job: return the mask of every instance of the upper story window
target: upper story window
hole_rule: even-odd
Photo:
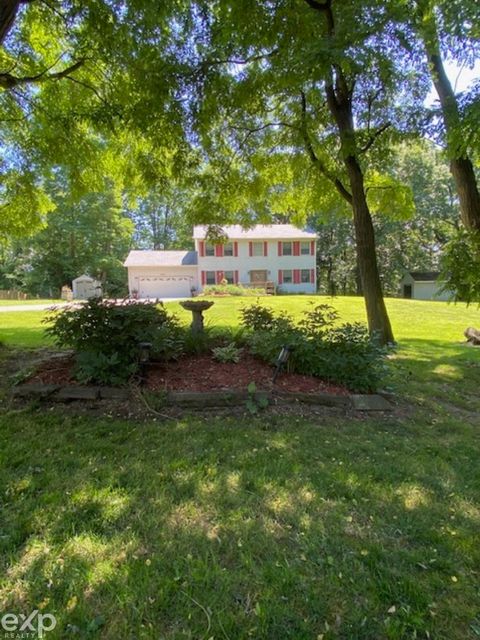
[[[292,242],[282,242],[282,255],[285,256],[289,256],[293,255],[292,246]]]
[[[205,256],[214,256],[215,254],[215,249],[213,244],[206,243],[205,246]]]
[[[252,256],[259,257],[263,257],[264,255],[264,243],[262,242],[252,242]]]
[[[226,256],[233,256],[234,254],[233,242],[229,242],[223,245],[223,255]]]
[[[300,251],[301,255],[310,255],[310,242],[308,241],[302,241],[300,244]]]

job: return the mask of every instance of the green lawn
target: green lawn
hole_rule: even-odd
[[[465,326],[480,326],[480,313],[477,308],[400,300],[387,301],[399,347],[392,361],[392,376],[387,382],[406,398],[399,415],[358,419],[321,416],[280,416],[267,413],[256,418],[190,417],[166,422],[72,416],[71,412],[33,408],[0,414],[0,611],[28,614],[34,608],[57,615],[58,627],[46,638],[157,639],[363,640],[396,639],[468,640],[480,637],[480,547],[477,540],[480,529],[479,419],[480,351],[460,344]],[[41,313],[0,314],[0,339],[33,347],[41,342]],[[240,299],[221,299],[206,313],[210,324],[235,325]],[[363,301],[355,298],[333,300],[345,321],[364,318]],[[293,313],[308,304],[310,297],[269,298],[268,303]]]

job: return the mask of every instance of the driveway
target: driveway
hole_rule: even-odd
[[[31,311],[40,310],[45,310],[53,306],[60,307],[65,306],[69,303],[51,303],[49,304],[36,304],[14,305],[0,306],[0,313],[3,312]]]
[[[46,310],[53,306],[58,307],[62,307],[73,303],[64,302],[62,303],[36,304],[14,305],[10,305],[4,306],[0,305],[0,312],[34,311]],[[187,299],[185,298],[162,298],[157,301],[162,302],[174,302]],[[142,299],[141,302],[152,301],[154,300]]]

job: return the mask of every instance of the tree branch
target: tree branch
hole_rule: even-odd
[[[250,56],[244,59],[229,59],[207,60],[202,63],[202,67],[207,67],[213,65],[230,64],[245,65],[249,63],[272,57],[278,53],[279,49],[280,48],[276,48],[271,51],[267,53],[263,54],[258,54]]]
[[[377,129],[375,133],[371,134],[368,140],[364,146],[358,151],[361,153],[366,153],[372,146],[381,134],[387,129],[391,126],[392,122],[387,122]]]
[[[306,119],[307,111],[306,98],[305,93],[301,90],[301,125],[300,129],[304,142],[307,153],[312,163],[320,172],[327,179],[333,184],[341,196],[350,204],[352,204],[352,195],[346,188],[340,179],[331,172],[316,154],[311,140],[308,131]]]
[[[0,73],[0,86],[6,90],[8,90],[20,85],[39,83],[51,80],[58,80],[67,77],[83,65],[86,60],[81,59],[61,71],[52,73],[48,73],[49,69],[46,69],[38,74],[31,76],[16,77],[9,73]]]

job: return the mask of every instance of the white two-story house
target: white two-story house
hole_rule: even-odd
[[[213,244],[206,239],[207,227],[201,226],[194,227],[195,251],[132,251],[125,262],[128,272],[130,294],[142,298],[188,297],[194,292],[202,291],[205,286],[219,284],[226,279],[228,283],[262,287],[268,282],[272,282],[281,291],[293,293],[314,293],[316,289],[316,234],[302,230],[288,224],[258,225],[247,230],[238,225],[223,226],[223,231],[227,241],[223,243]]]

